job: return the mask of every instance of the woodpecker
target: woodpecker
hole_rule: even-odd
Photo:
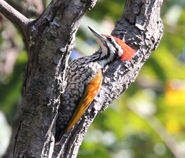
[[[56,130],[55,139],[56,145],[58,145],[63,135],[71,129],[77,122],[85,112],[88,108],[98,93],[101,88],[102,84],[103,77],[102,70],[105,66],[111,63],[116,60],[123,60],[121,61],[127,60],[131,61],[131,59],[135,54],[135,50],[133,49],[120,39],[116,37],[109,35],[104,35],[99,33],[90,27],[89,28],[96,38],[97,41],[101,48],[91,56],[82,57],[75,59],[71,62],[69,64],[66,71],[66,79],[67,83],[65,91],[61,96],[60,100],[61,100],[60,106],[58,112],[58,117],[56,123]]]

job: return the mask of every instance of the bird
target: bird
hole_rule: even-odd
[[[66,70],[66,85],[65,92],[61,95],[60,100],[60,105],[58,111],[58,116],[56,122],[55,145],[59,145],[63,135],[69,131],[79,120],[91,104],[97,95],[101,88],[103,79],[103,70],[105,66],[110,64],[117,60],[125,61],[126,60],[130,61],[134,56],[136,51],[128,45],[122,40],[118,38],[111,35],[107,35],[101,34],[92,28],[88,27],[95,37],[100,47],[100,49],[96,52],[90,56],[80,57],[75,59],[70,62]]]

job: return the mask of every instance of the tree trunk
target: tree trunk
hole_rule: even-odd
[[[81,21],[86,11],[94,7],[96,0],[73,0],[69,1],[65,0],[53,0],[41,16],[34,20],[30,20],[25,17],[12,8],[3,0],[0,0],[0,12],[15,24],[15,25],[22,34],[26,46],[29,54],[29,58],[22,87],[22,110],[23,112],[19,130],[16,139],[14,157],[50,157],[62,157],[67,158],[76,157],[85,133],[97,114],[101,112],[107,108],[111,102],[127,89],[130,84],[134,82],[140,70],[144,63],[149,57],[152,51],[156,49],[159,43],[163,33],[163,25],[160,16],[160,10],[163,0],[127,0],[122,17],[116,23],[115,28],[111,34],[124,40],[137,51],[135,57],[131,61],[117,61],[105,68],[103,72],[104,77],[102,87],[99,93],[83,116],[81,120],[75,125],[73,130],[63,137],[62,141],[59,146],[55,146],[55,122],[57,117],[57,113],[60,102],[60,95],[65,90],[64,75],[70,53],[74,46],[75,35],[79,27]]]

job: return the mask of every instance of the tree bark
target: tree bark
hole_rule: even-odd
[[[117,61],[106,67],[103,71],[104,78],[101,90],[88,109],[71,131],[64,135],[60,145],[54,146],[55,123],[57,116],[57,112],[60,102],[60,95],[65,89],[65,80],[64,75],[70,53],[74,46],[75,35],[82,19],[86,11],[91,9],[95,4],[97,0],[53,0],[41,16],[34,20],[30,20],[19,14],[7,10],[4,0],[0,0],[0,12],[13,22],[13,20],[19,21],[23,19],[20,24],[16,22],[18,28],[22,34],[29,53],[29,58],[22,89],[22,110],[23,112],[22,119],[17,136],[15,147],[14,157],[59,157],[72,158],[77,156],[78,151],[83,139],[84,135],[96,116],[98,114],[107,108],[111,102],[127,89],[130,84],[134,81],[144,63],[149,57],[152,51],[156,49],[159,43],[163,33],[163,25],[160,16],[160,10],[163,0],[127,0],[122,17],[117,22],[112,34],[113,35],[122,39],[131,46],[137,50],[135,57],[130,61]]]

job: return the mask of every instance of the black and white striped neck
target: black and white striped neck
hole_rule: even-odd
[[[101,48],[101,51],[97,51],[100,53],[99,60],[101,63],[102,68],[106,66],[109,63],[115,60],[115,59],[119,59],[123,61],[123,60],[127,60],[131,61],[132,58],[135,54],[135,50],[133,49],[123,41],[120,39],[116,37],[109,35],[104,35],[99,33],[90,27],[88,28],[91,30],[95,37],[97,41]],[[97,53],[93,54],[96,55],[97,55]]]
[[[101,51],[102,51],[100,55],[101,64],[102,68],[106,66],[108,64],[116,60],[117,59],[118,59],[123,55],[123,51],[121,47],[117,42],[112,36],[108,36],[110,37],[106,37],[106,43],[103,45],[101,45]]]

